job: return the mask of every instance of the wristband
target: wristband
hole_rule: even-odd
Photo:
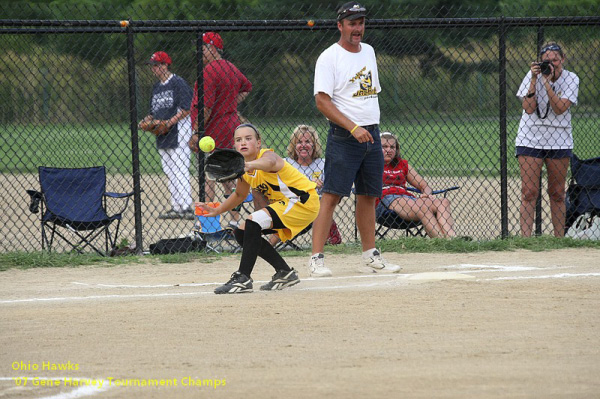
[[[529,92],[526,96],[526,98],[530,98],[534,97],[536,93],[534,92],[530,93]]]
[[[352,134],[353,134],[355,130],[360,126],[356,125],[354,127],[350,132]]]

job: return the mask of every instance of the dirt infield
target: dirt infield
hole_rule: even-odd
[[[222,397],[295,398],[319,397],[354,398],[600,398],[600,251],[589,249],[536,253],[527,251],[467,254],[387,254],[387,258],[405,267],[399,275],[361,275],[354,272],[358,255],[329,255],[326,260],[335,273],[333,278],[313,279],[307,277],[304,257],[288,258],[304,280],[298,285],[282,292],[258,292],[258,286],[272,274],[264,263],[258,263],[254,276],[256,293],[216,297],[211,291],[235,270],[240,257],[232,256],[210,263],[129,265],[113,267],[102,266],[55,269],[10,270],[0,274],[0,398],[81,398],[95,395],[106,398]]]

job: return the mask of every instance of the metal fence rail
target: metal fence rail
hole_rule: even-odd
[[[207,9],[201,18],[187,20],[147,19],[145,10],[127,14],[141,18],[83,20],[19,18],[14,8],[2,10],[12,19],[0,20],[0,37],[4,45],[0,60],[0,120],[2,231],[0,252],[41,250],[39,215],[30,213],[27,189],[39,189],[37,166],[70,167],[106,166],[108,191],[135,191],[134,204],[123,216],[122,237],[144,249],[160,239],[189,235],[194,221],[183,219],[157,219],[170,205],[170,192],[152,136],[137,129],[138,122],[148,111],[154,77],[145,63],[154,51],[167,51],[173,60],[172,71],[192,85],[202,78],[202,32],[218,31],[224,39],[224,58],[233,62],[252,82],[253,90],[238,110],[262,131],[264,145],[286,157],[290,136],[297,124],[313,125],[325,144],[328,124],[315,107],[312,92],[315,61],[321,52],[339,38],[331,9],[307,8],[301,13],[269,18],[274,14],[265,10],[263,20],[255,10],[253,19],[202,19],[206,16],[227,14],[225,9]],[[457,234],[487,240],[519,233],[520,176],[513,149],[522,107],[515,94],[543,42],[559,40],[568,55],[565,68],[580,76],[579,102],[573,109],[574,152],[582,159],[600,156],[600,66],[600,10],[590,10],[589,16],[549,17],[505,17],[490,9],[487,18],[397,18],[398,9],[378,8],[370,16],[364,41],[375,47],[383,90],[380,95],[381,129],[399,137],[401,154],[425,177],[434,189],[460,185],[460,190],[449,193]],[[356,241],[353,196],[343,200],[335,216],[344,241]],[[543,187],[536,228],[538,234],[551,234],[549,203]],[[191,157],[193,199],[203,197],[202,158]],[[299,245],[310,245],[310,233],[298,238]],[[385,237],[396,238],[404,231],[394,230]],[[423,15],[416,8],[407,16]],[[223,200],[224,193],[220,187],[216,198]],[[229,222],[229,214],[222,219],[223,226]],[[472,15],[486,15],[485,8]]]

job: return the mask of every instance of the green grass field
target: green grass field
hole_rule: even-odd
[[[44,165],[59,167],[78,167],[106,165],[108,173],[130,174],[132,170],[131,133],[128,124],[106,124],[102,125],[26,125],[0,126],[2,154],[0,173],[37,173],[37,166]],[[499,123],[495,118],[470,119],[449,116],[434,120],[416,120],[411,122],[382,124],[381,128],[397,134],[400,140],[402,154],[425,175],[466,176],[498,176],[500,169],[500,154]],[[574,117],[575,153],[582,159],[600,156],[600,141],[597,136],[600,129],[600,119],[596,117]],[[252,120],[259,128],[263,137],[263,147],[270,147],[285,156],[289,136],[297,124],[311,121],[258,120]],[[159,157],[154,144],[155,140],[151,134],[139,131],[140,173],[162,173]],[[518,126],[518,119],[509,120],[507,128],[508,134],[507,145],[509,174],[517,175],[518,168],[514,155],[514,141]],[[319,130],[324,146],[327,133],[327,123],[322,119],[311,122]]]

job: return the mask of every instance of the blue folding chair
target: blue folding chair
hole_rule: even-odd
[[[426,234],[420,221],[412,221],[401,218],[397,213],[389,209],[387,209],[377,217],[376,221],[378,225],[376,232],[376,237],[382,239],[385,237],[386,233],[393,229],[404,230],[407,236],[419,237],[426,237]],[[433,191],[433,195],[442,194],[446,197],[449,191],[457,190],[461,187],[456,186],[448,188]],[[412,187],[408,187],[405,189],[419,194],[421,191]]]
[[[79,253],[83,253],[85,248],[89,247],[102,256],[109,254],[109,250],[115,248],[122,216],[133,193],[120,193],[106,192],[106,176],[105,167],[75,168],[56,168],[40,166],[38,169],[41,191],[27,190],[31,198],[30,209],[33,213],[38,213],[41,207],[41,223],[42,251],[46,248],[51,252],[55,235],[61,238]],[[108,216],[106,198],[126,198],[125,204],[119,212]],[[92,243],[104,233],[105,251],[101,251]],[[116,230],[111,235],[110,228],[111,224],[116,221]],[[59,227],[71,233],[69,237],[62,233]]]
[[[234,236],[233,231],[230,227],[225,228],[221,228],[220,215],[211,217],[196,215],[196,221],[192,230],[192,231],[196,237],[205,243],[204,249],[208,252],[212,251],[216,253],[220,253],[225,250],[228,246],[232,252],[237,252],[240,248]]]

